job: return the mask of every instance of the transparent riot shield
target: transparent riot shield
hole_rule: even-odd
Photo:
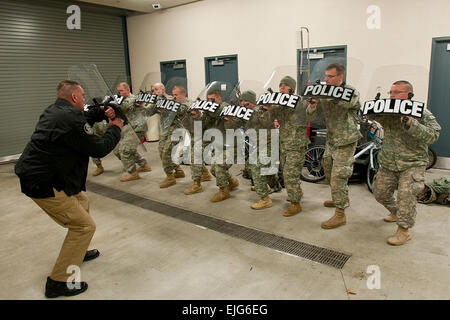
[[[427,69],[421,66],[413,65],[388,65],[379,68],[374,72],[370,80],[368,89],[364,97],[361,97],[361,103],[362,107],[359,116],[363,123],[367,123],[366,128],[362,128],[363,142],[368,143],[373,140],[380,146],[383,138],[383,131],[382,127],[383,119],[389,119],[397,118],[399,122],[402,115],[399,107],[396,114],[396,100],[400,100],[397,105],[401,105],[401,101],[408,100],[407,104],[413,106],[416,101],[418,106],[423,105],[426,110],[427,91],[429,75]],[[412,93],[411,95],[403,91],[408,89],[408,85],[405,86],[405,81],[411,85]],[[393,86],[394,82],[400,82],[397,86]],[[373,111],[382,111],[376,115]]]
[[[93,107],[97,107],[101,105],[113,107],[117,117],[123,120],[125,125],[129,123],[129,120],[126,114],[121,110],[120,106],[123,100],[124,99],[113,92],[106,83],[101,73],[95,64],[80,64],[69,67],[68,74],[68,78],[79,82],[85,92],[85,100],[88,108]],[[145,147],[136,134],[130,124],[132,132],[139,143],[138,145],[143,151],[147,151]]]
[[[263,165],[261,172],[262,175],[268,175],[275,174],[278,170],[279,160],[278,131],[275,127],[272,119],[263,105],[257,103],[258,98],[263,94],[267,92],[263,82],[255,80],[240,80],[231,92],[230,99],[231,104],[228,108],[224,115],[226,119],[240,123],[240,128],[236,130],[234,135],[237,139],[238,143],[237,153],[238,159],[238,164],[248,163],[252,165],[258,163]]]
[[[346,57],[330,56],[315,61],[310,73],[310,83],[303,87],[300,93],[305,99],[310,99],[313,93],[316,94],[316,97],[321,99],[338,101],[338,97],[341,92],[340,88],[333,90],[326,90],[333,88],[329,86],[334,82],[334,77],[326,78],[325,74],[328,67],[337,64],[343,66],[345,71],[343,81],[343,85],[348,84],[354,87],[358,90],[358,86],[363,67],[361,60],[351,57]],[[318,117],[311,121],[311,128],[315,129],[324,129],[326,126],[324,117],[318,114]],[[329,88],[322,88],[322,90],[317,86],[312,90],[306,90],[308,87],[311,88],[316,85],[328,85]]]
[[[159,114],[159,121],[160,135],[166,135],[177,117],[178,112],[183,109],[182,105],[187,103],[187,79],[179,77],[170,77],[170,78],[159,72],[151,72],[146,74],[140,87],[140,91],[138,97],[138,102],[142,102],[146,104],[146,114],[148,115]],[[164,79],[166,83],[161,83],[162,79]],[[173,97],[174,92],[178,98]]]

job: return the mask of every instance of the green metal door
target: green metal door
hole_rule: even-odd
[[[234,87],[238,82],[238,66],[237,55],[230,55],[228,56],[206,57],[205,60],[205,80],[206,84],[207,84],[213,81],[222,81],[231,85],[226,88],[226,90],[222,100],[227,101],[231,93]]]
[[[160,62],[161,79],[162,83],[166,86],[166,93],[170,95],[172,94],[172,90],[175,85],[181,85],[186,89],[186,93],[188,97],[188,92],[186,70],[186,60],[175,60],[173,61],[168,61]],[[174,80],[168,84],[170,79]]]
[[[310,48],[310,52],[309,56],[310,60],[310,71],[314,70],[314,66],[321,60],[334,57],[339,58],[344,58],[346,61],[347,53],[347,46],[334,46],[322,47]],[[301,60],[302,56],[300,48],[297,51],[297,71],[298,69],[297,78],[297,93],[301,95],[308,81],[307,72],[300,72]],[[307,67],[307,51],[303,51],[303,68]],[[347,68],[346,64],[345,62],[344,67]]]
[[[445,157],[450,157],[450,110],[449,106],[450,96],[450,37],[445,37],[441,38],[433,38],[431,63],[430,70],[430,82],[428,96],[428,108],[436,117],[442,128],[439,139],[433,146],[438,156]]]

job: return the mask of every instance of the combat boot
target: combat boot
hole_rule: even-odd
[[[333,200],[327,200],[326,201],[325,200],[323,204],[325,207],[329,207],[332,208],[330,207],[335,207]]]
[[[231,177],[229,180],[229,190],[231,191],[239,186],[239,182],[235,177]]]
[[[292,216],[302,211],[302,208],[299,202],[295,202],[291,203],[287,210],[284,211],[283,216],[287,217]]]
[[[387,216],[383,218],[385,219],[382,219],[386,222],[395,222],[396,220],[396,215],[395,213],[391,213]]]
[[[120,178],[121,183],[122,182],[124,182],[140,179],[140,176],[139,176],[137,171],[135,171],[131,173],[128,173]]]
[[[140,172],[150,172],[152,170],[149,164],[146,164],[146,165],[139,167],[137,170],[138,174]]]
[[[203,170],[200,182],[208,181],[212,180],[212,176],[207,168],[205,167]]]
[[[271,207],[272,205],[272,201],[269,196],[268,196],[261,198],[259,201],[251,205],[251,208],[257,210],[258,210]]]
[[[334,216],[329,219],[321,224],[321,227],[325,229],[331,229],[336,228],[342,225],[345,225],[346,223],[346,218],[345,214],[344,209],[338,208],[336,208]]]
[[[184,190],[184,194],[187,195],[189,195],[202,192],[203,190],[200,181],[200,179],[196,180],[194,180],[193,185],[189,188]]]
[[[404,228],[400,226],[399,225],[396,234],[389,238],[388,237],[387,243],[391,245],[403,245],[404,243],[412,238],[408,229],[409,228]]]
[[[99,165],[97,165],[97,169],[92,173],[93,176],[97,176],[103,173],[104,171],[104,169],[101,164]]]
[[[230,196],[229,187],[227,186],[225,187],[220,187],[218,193],[217,193],[211,198],[211,202],[219,202],[231,197]]]
[[[185,173],[184,172],[180,166],[177,166],[175,169],[175,175],[174,173],[175,178],[183,178],[185,177]]]
[[[172,172],[171,174],[167,174],[166,179],[160,184],[160,188],[167,188],[171,186],[176,184],[176,181],[175,176]]]

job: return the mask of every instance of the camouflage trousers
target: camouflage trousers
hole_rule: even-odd
[[[195,161],[194,156],[195,148],[198,148],[197,153],[198,151],[198,154],[203,156],[202,153],[206,144],[202,144],[201,147],[197,147],[194,143],[192,139],[191,142],[191,167],[190,165],[191,171],[191,176],[192,180],[197,180],[201,179],[203,171],[206,168],[203,160],[201,164],[196,164]]]
[[[404,228],[412,228],[415,222],[417,197],[424,187],[424,180],[425,166],[420,166],[407,169],[403,171],[392,171],[382,167],[378,171],[374,179],[373,188],[373,192],[376,200],[389,210],[392,213],[396,214],[397,218],[397,224]],[[394,191],[397,190],[397,196],[395,200],[394,196]]]
[[[94,131],[95,134],[101,137],[103,137],[106,132],[108,125],[105,120],[101,122],[96,122],[93,127]],[[98,166],[101,165],[102,165],[101,158],[92,158],[93,163]]]
[[[176,141],[171,141],[171,134],[168,134],[160,136],[160,139],[158,147],[160,158],[162,162],[163,169],[166,174],[170,174],[174,172],[175,169],[178,165],[173,162],[172,159],[172,153],[173,147],[174,147],[179,143]]]
[[[129,124],[123,127],[121,135],[121,139],[118,144],[114,150],[114,153],[121,161],[125,170],[130,173],[136,171],[136,163],[140,166],[145,166],[147,163],[146,159],[137,151],[138,146],[140,142],[145,136],[145,132],[139,131],[135,134],[133,130]]]
[[[332,199],[337,209],[338,208],[344,209],[349,206],[348,187],[348,180],[351,176],[353,172],[354,155],[357,144],[356,142],[343,146],[334,146],[327,144],[324,153],[322,163],[326,178],[330,184]]]
[[[297,149],[291,150],[281,149],[280,156],[280,164],[282,169],[284,181],[287,192],[289,199],[292,203],[299,202],[301,201],[301,173],[304,163],[305,159],[306,145]]]
[[[265,197],[269,195],[269,192],[267,187],[268,181],[268,176],[264,175],[261,175],[261,169],[270,167],[270,163],[266,165],[262,165],[262,164],[258,162],[258,163],[253,165],[249,165],[249,166],[251,170],[251,174],[253,181],[255,189],[256,194],[261,198]]]
[[[225,164],[219,164],[213,163],[211,166],[211,171],[212,175],[216,178],[216,184],[219,188],[224,187],[226,187],[229,183],[230,178],[231,180],[231,175],[230,175],[228,170],[231,168],[232,164],[228,164],[224,163]]]

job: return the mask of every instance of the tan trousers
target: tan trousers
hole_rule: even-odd
[[[72,265],[79,267],[82,263],[87,250],[96,228],[95,223],[89,213],[89,201],[85,193],[81,192],[70,197],[66,195],[64,191],[57,192],[54,188],[55,197],[39,199],[31,198],[40,207],[55,221],[60,225],[69,229],[52,272],[50,278],[56,281],[61,281],[66,282],[71,273],[67,273],[67,268]]]

